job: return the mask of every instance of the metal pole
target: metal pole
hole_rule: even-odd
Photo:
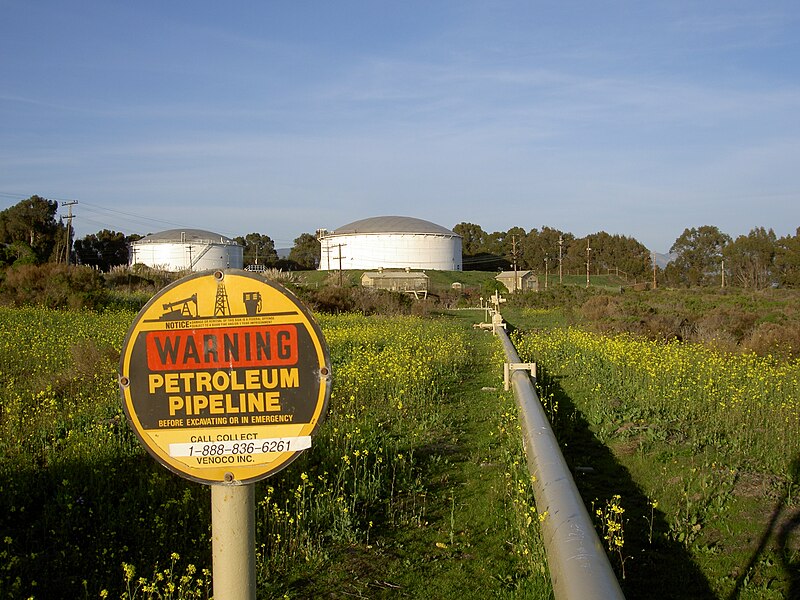
[[[653,289],[657,289],[657,282],[656,275],[657,271],[656,264],[656,254],[654,251],[652,255],[653,269]]]
[[[586,287],[588,288],[590,285],[590,253],[591,249],[589,245],[589,239],[587,236],[586,259]]]
[[[73,199],[72,201],[63,201],[61,206],[68,206],[67,228],[66,231],[67,235],[66,244],[66,264],[69,265],[70,263],[71,245],[71,225],[73,217],[72,208],[75,205],[79,202]]]
[[[514,270],[514,286],[513,293],[517,293],[519,288],[518,282],[517,267],[516,241],[515,235],[512,235],[512,256],[514,263],[513,262]]]
[[[575,484],[530,377],[525,370],[513,370],[510,376],[521,419],[529,472],[533,477],[533,488],[538,513],[546,515],[541,525],[555,600],[625,599],[606,554]],[[511,363],[520,363],[520,359],[504,328],[497,325],[494,329],[502,343],[507,360]]]
[[[255,517],[254,484],[244,485],[211,485],[213,590],[215,600],[255,600],[256,594],[255,567]]]
[[[558,243],[559,247],[559,284],[563,284],[562,265],[562,254],[563,240],[563,236],[559,234],[559,239]]]
[[[545,256],[545,289],[549,288],[548,287],[548,258],[549,257]]]

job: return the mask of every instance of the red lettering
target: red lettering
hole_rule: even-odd
[[[148,332],[146,338],[147,361],[150,371],[183,370],[295,365],[298,361],[298,334],[296,324],[257,326],[234,328],[219,328],[195,330],[176,330]]]

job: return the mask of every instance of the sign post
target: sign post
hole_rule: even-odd
[[[311,437],[324,419],[330,394],[331,370],[329,353],[319,326],[305,307],[285,288],[246,271],[221,270],[192,274],[160,291],[139,313],[128,331],[121,355],[119,381],[125,414],[141,443],[156,460],[175,473],[190,480],[212,485],[212,535],[214,547],[215,598],[249,598],[255,594],[253,522],[254,518],[253,483],[283,469],[311,445]],[[251,593],[218,590],[218,577],[245,582]],[[227,550],[246,537],[249,557]],[[235,565],[251,565],[252,571],[246,578],[231,574]],[[218,554],[225,556],[223,566],[218,569]]]
[[[256,592],[255,567],[255,515],[254,484],[239,485],[211,485],[212,534],[212,561],[214,598],[228,599],[254,599]]]

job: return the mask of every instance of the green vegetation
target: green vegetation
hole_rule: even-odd
[[[257,562],[259,598],[306,598],[337,594],[367,596],[401,594],[417,598],[543,598],[550,593],[511,395],[495,390],[501,370],[492,337],[459,322],[436,319],[345,315],[320,318],[333,358],[334,385],[329,415],[312,448],[282,472],[257,485]],[[116,381],[119,347],[134,314],[130,311],[70,312],[39,308],[0,308],[0,543],[0,597],[206,597],[210,588],[209,489],[172,475],[147,455],[122,417]]]
[[[647,288],[613,274],[565,276],[563,286],[552,276],[538,292],[505,295],[503,313],[520,335],[521,354],[539,363],[541,394],[582,492],[629,597],[700,598],[778,598],[798,595],[800,448],[797,372],[800,329],[797,291],[783,288]],[[312,449],[287,469],[257,486],[259,597],[315,597],[337,592],[364,596],[540,598],[550,594],[513,402],[499,387],[502,361],[491,337],[470,327],[485,316],[481,310],[442,311],[479,306],[495,271],[430,272],[431,294],[427,300],[359,287],[361,271],[336,272],[268,272],[281,279],[318,313],[331,348],[335,378],[330,414]],[[108,271],[47,263],[6,268],[0,286],[6,306],[0,315],[0,596],[45,598],[70,596],[158,598],[174,585],[176,598],[207,597],[210,587],[209,493],[205,487],[181,480],[155,463],[142,449],[122,417],[116,382],[119,347],[134,314],[156,291],[179,276],[137,266]]]
[[[748,352],[785,359],[797,358],[800,347],[800,314],[796,308],[800,294],[796,290],[770,289],[755,291],[697,288],[689,290],[661,289],[640,292],[627,289],[621,292],[597,287],[555,286],[541,292],[508,296],[509,320],[524,329],[528,323],[536,327],[536,320],[529,319],[524,312],[533,309],[546,310],[555,309],[563,322],[601,333],[633,333],[652,340],[667,341],[673,340],[702,343],[715,349],[732,352]]]
[[[528,230],[515,225],[506,231],[487,233],[477,224],[462,222],[452,228],[462,238],[462,261],[465,271],[495,272],[504,269],[532,270],[543,280],[558,278],[560,283],[583,285],[587,268],[591,277],[613,274],[626,286],[647,284],[655,279],[658,285],[682,287],[734,286],[742,289],[761,290],[772,287],[797,288],[800,284],[800,227],[795,234],[777,238],[773,230],[757,227],[735,239],[711,225],[686,228],[672,245],[667,266],[633,237],[600,231],[581,238],[548,226]],[[70,215],[66,224],[55,222],[59,203],[37,196],[33,196],[0,212],[0,267],[43,264],[47,262],[88,265],[105,272],[129,263],[128,244],[142,237],[104,229],[74,242]],[[234,238],[243,248],[244,265],[256,264],[286,270],[314,270],[321,262],[321,246],[313,234],[303,233],[295,239],[287,259],[279,259],[273,240],[266,234],[254,232]],[[358,285],[359,273],[327,273],[337,285]],[[309,275],[309,282],[319,286],[327,276]],[[449,281],[470,281],[465,273]],[[596,280],[593,285],[604,285]]]
[[[516,339],[522,359],[538,361],[540,391],[576,476],[584,501],[592,504],[601,528],[608,518],[607,503],[613,502],[623,509],[624,543],[611,554],[617,566],[626,573],[623,587],[630,597],[669,598],[792,598],[797,596],[800,561],[798,493],[800,450],[800,364],[796,359],[784,360],[741,352],[722,352],[701,344],[657,341],[627,334],[606,335],[566,327],[557,310],[522,310],[520,316],[531,330]]]
[[[586,273],[587,263],[591,274],[615,273],[622,276],[630,283],[653,281],[651,276],[656,275],[658,284],[683,287],[731,285],[746,289],[758,290],[778,285],[782,287],[797,287],[800,282],[800,229],[793,235],[778,239],[773,231],[758,227],[734,240],[716,227],[708,225],[685,229],[670,248],[670,263],[664,268],[650,251],[633,238],[622,235],[611,235],[602,231],[577,239],[573,234],[548,227],[526,231],[520,227],[513,227],[505,232],[486,233],[478,224],[460,223],[452,229],[462,237],[464,269],[492,270],[509,268],[515,263],[519,269],[529,269],[543,275],[546,271],[552,279],[559,274],[581,275]],[[653,274],[654,259],[657,266]]]

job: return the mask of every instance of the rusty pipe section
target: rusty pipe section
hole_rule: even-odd
[[[515,370],[510,374],[512,387],[519,409],[529,473],[533,476],[534,494],[538,513],[547,513],[541,525],[555,600],[625,599],[604,549],[576,486],[528,373],[523,370]],[[503,327],[495,326],[495,331],[502,343],[507,360],[511,363],[521,362],[517,352]]]

